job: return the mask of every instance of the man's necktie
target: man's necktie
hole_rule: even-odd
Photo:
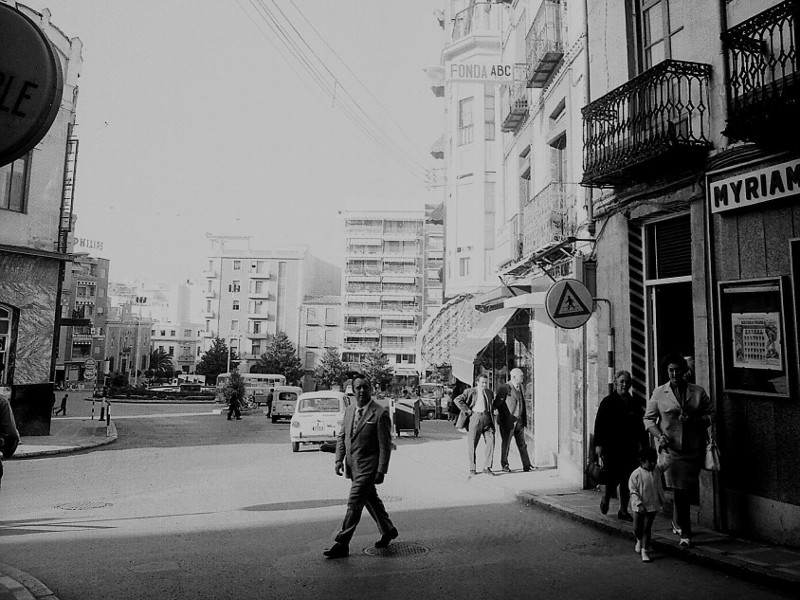
[[[364,410],[363,408],[358,408],[356,412],[356,416],[354,424],[354,426],[357,426],[360,422],[363,416]]]

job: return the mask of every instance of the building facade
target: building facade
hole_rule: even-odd
[[[149,366],[149,356],[151,345],[150,339],[152,327],[152,320],[139,314],[135,304],[128,303],[120,306],[110,306],[106,320],[105,353],[109,375],[124,375],[127,379],[128,384],[134,386],[144,383],[144,373]]]
[[[107,259],[92,257],[86,254],[73,254],[71,262],[67,264],[64,276],[61,303],[61,312],[62,322],[66,319],[79,319],[88,321],[89,325],[69,326],[62,326],[60,332],[59,349],[56,361],[55,385],[66,388],[75,385],[94,386],[98,378],[102,379],[105,366],[105,349],[106,323],[108,307],[108,283],[109,263]],[[95,368],[89,368],[89,378],[85,377],[87,359],[95,360]]]
[[[24,435],[48,434],[49,430],[49,409],[45,405],[52,399],[61,315],[61,282],[68,257],[67,237],[71,226],[72,195],[78,141],[73,134],[78,96],[78,79],[82,66],[82,45],[79,39],[68,37],[50,21],[50,13],[47,9],[40,13],[13,2],[4,2],[31,20],[49,40],[63,71],[63,95],[55,120],[44,138],[27,154],[0,168],[0,386],[7,388],[20,431]]]
[[[165,321],[153,321],[150,340],[151,346],[151,351],[160,350],[168,355],[172,361],[174,370],[188,374],[193,373],[202,353],[201,349],[204,330],[204,326],[200,323]]]
[[[299,352],[304,372],[302,383],[303,390],[312,391],[316,388],[314,372],[318,365],[320,360],[328,349],[340,349],[342,342],[342,316],[341,312],[342,304],[341,297],[337,295],[326,296],[306,296],[303,301],[300,313],[300,326],[301,330]]]
[[[341,287],[341,269],[310,254],[307,246],[301,246],[261,250],[250,248],[250,239],[221,236],[211,236],[212,249],[208,257],[205,273],[206,285],[202,293],[206,302],[201,316],[204,320],[202,352],[209,349],[215,337],[223,339],[229,347],[235,348],[241,361],[238,369],[247,373],[265,351],[273,336],[279,331],[285,333],[297,350],[301,345],[301,306],[305,296],[338,294]]]

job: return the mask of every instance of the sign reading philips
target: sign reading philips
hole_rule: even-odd
[[[712,213],[717,213],[733,209],[746,207],[752,205],[793,195],[800,194],[800,160],[794,160],[751,171],[732,177],[716,181],[710,181],[708,194]]]
[[[452,81],[467,81],[479,83],[509,83],[513,82],[514,76],[515,65],[510,63],[492,63],[446,62],[446,79]]]
[[[0,2],[0,166],[8,164],[30,151],[48,132],[58,113],[63,92],[63,75],[61,63],[48,39],[35,23],[12,6]]]

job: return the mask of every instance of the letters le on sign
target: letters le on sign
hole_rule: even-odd
[[[511,63],[495,63],[473,62],[466,61],[462,62],[451,61],[446,63],[445,70],[445,79],[452,81],[460,81],[482,83],[509,83],[513,82],[514,76],[515,65]]]
[[[34,22],[11,5],[0,3],[0,166],[10,163],[27,153],[46,135],[58,113],[63,91],[63,75],[60,61],[46,36]]]

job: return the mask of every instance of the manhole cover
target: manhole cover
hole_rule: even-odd
[[[379,548],[369,547],[364,549],[364,553],[371,556],[390,557],[403,557],[424,555],[429,552],[429,548],[412,542],[401,542],[397,543],[392,543],[386,548]]]
[[[89,509],[104,508],[112,505],[110,503],[93,501],[85,501],[81,502],[76,502],[61,504],[54,507],[64,510],[87,510]]]

